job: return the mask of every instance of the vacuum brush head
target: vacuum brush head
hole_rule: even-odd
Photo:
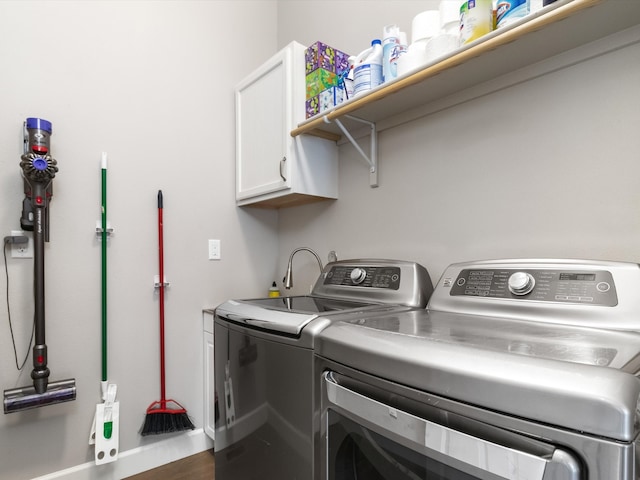
[[[49,383],[47,389],[44,393],[37,393],[33,386],[12,389],[4,391],[4,413],[6,414],[74,400],[76,399],[76,390],[75,379],[68,379]]]

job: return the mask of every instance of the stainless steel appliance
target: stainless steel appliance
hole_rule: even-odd
[[[372,318],[363,317],[331,323],[316,339],[316,369],[320,373],[318,395],[321,447],[316,457],[321,480],[402,480],[407,479],[454,480],[637,480],[640,475],[639,409],[640,389],[640,267],[636,264],[562,260],[500,260],[450,265],[436,285],[427,310],[398,313]]]
[[[309,480],[313,478],[314,432],[318,431],[318,418],[313,416],[313,389],[317,387],[313,374],[313,348],[316,335],[337,319],[346,319],[365,315],[370,316],[425,307],[432,290],[432,284],[426,269],[416,263],[384,260],[344,260],[330,263],[324,268],[310,295],[246,300],[229,300],[215,309],[214,329],[215,381],[220,414],[215,426],[215,480]]]

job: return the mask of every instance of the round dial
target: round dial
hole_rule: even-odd
[[[351,279],[354,284],[361,284],[366,278],[366,274],[367,276],[366,270],[363,268],[357,267],[352,270],[350,276]]]
[[[511,292],[516,295],[525,295],[531,292],[535,285],[535,281],[534,277],[530,274],[525,272],[516,272],[511,275],[508,280],[508,287]]]

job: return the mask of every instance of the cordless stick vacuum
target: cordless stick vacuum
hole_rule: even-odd
[[[51,123],[46,120],[37,118],[27,118],[25,125],[25,145],[20,164],[24,181],[25,196],[21,221],[21,225],[24,230],[32,230],[34,243],[34,320],[35,342],[33,349],[33,369],[31,373],[34,385],[4,391],[4,414],[74,400],[76,396],[75,380],[71,379],[55,382],[49,382],[50,371],[47,365],[47,348],[45,339],[44,243],[49,240],[48,228],[49,224],[48,208],[52,195],[52,181],[58,169],[56,160],[51,157],[49,141],[52,130]]]

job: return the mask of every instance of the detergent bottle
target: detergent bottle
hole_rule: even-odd
[[[530,13],[530,0],[499,0],[496,5],[497,6],[496,13],[496,27],[501,28],[521,19]]]
[[[407,50],[407,41],[406,34],[400,31],[398,26],[394,24],[395,25],[388,25],[383,28],[383,39],[382,43],[383,53],[383,81],[387,82],[396,78],[397,76],[397,64],[398,60]]]
[[[460,40],[462,45],[470,43],[489,33],[493,30],[493,4],[492,0],[465,0],[460,7]]]
[[[388,25],[383,28],[383,38],[382,42],[383,56],[383,81],[387,81],[391,79],[390,64],[390,59],[392,51],[399,41],[399,26],[395,25]]]
[[[272,285],[269,289],[268,296],[271,297],[278,297],[281,295],[280,294],[279,290],[275,281],[274,282],[273,280]]]
[[[369,90],[383,83],[383,74],[382,69],[383,51],[380,39],[374,39],[371,43],[371,47],[360,53],[356,58],[354,70],[354,95],[356,96]]]

